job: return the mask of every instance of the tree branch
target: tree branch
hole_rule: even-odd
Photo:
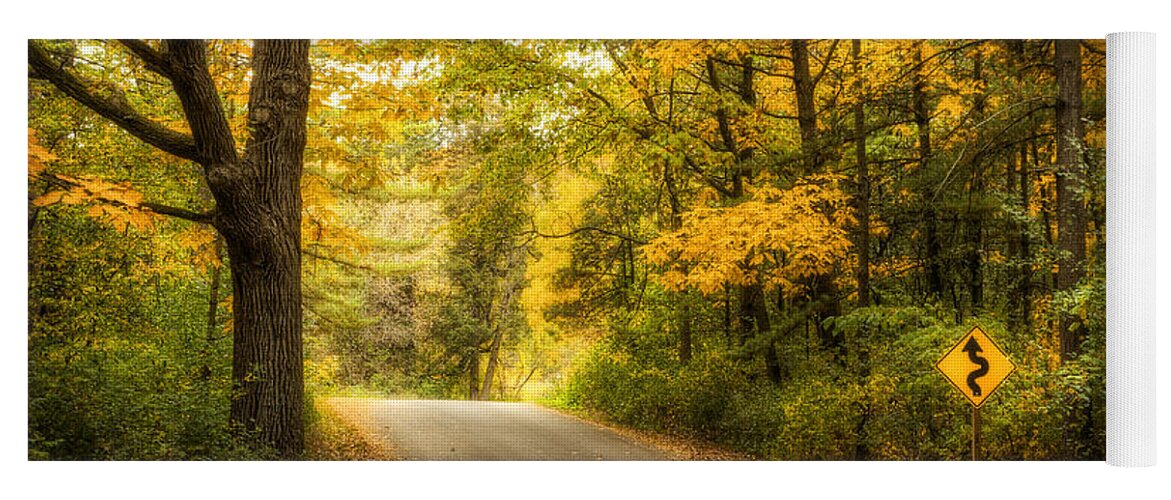
[[[202,159],[200,163],[209,169],[209,182],[212,174],[210,170],[235,165],[238,161],[235,142],[225,115],[220,97],[208,68],[206,44],[201,40],[165,40],[164,46],[173,70],[171,78],[174,90],[179,98],[188,123],[191,129],[198,156]]]
[[[344,266],[369,271],[376,272],[377,270],[370,266],[356,263],[318,253],[312,250],[305,248],[301,248],[301,254],[324,260]]]
[[[92,198],[99,202],[124,208],[141,210],[145,209],[151,212],[174,217],[202,224],[213,224],[215,210],[203,213],[152,202],[144,202],[134,205],[121,201],[100,196],[96,196]],[[83,184],[48,173],[39,174],[40,179],[44,180],[50,185],[67,189],[84,188]]]
[[[160,214],[174,217],[198,223],[207,224],[212,224],[214,219],[215,212],[212,211],[204,213],[196,212],[181,208],[156,203],[144,202],[138,205],[139,208],[144,208],[152,212]]]
[[[169,61],[166,55],[149,46],[145,41],[134,39],[120,39],[119,42],[127,48],[139,58],[144,64],[147,69],[156,73],[169,79],[172,77]]]
[[[28,40],[28,57],[32,77],[48,81],[62,92],[139,139],[163,151],[181,158],[199,162],[195,141],[191,136],[167,128],[146,118],[135,110],[119,96],[103,97],[96,95],[91,88],[75,76],[67,71],[42,48],[33,41]]]
[[[640,245],[648,244],[648,242],[626,235],[597,227],[589,226],[577,228],[562,234],[548,234],[542,233],[534,227],[532,230],[522,233],[516,236],[527,235],[532,235],[543,238],[556,239],[569,237],[582,232],[592,231],[611,236]]]
[[[830,47],[825,61],[818,61],[822,63],[822,67],[818,73],[813,79],[813,85],[816,86],[823,77],[830,66],[830,63],[841,39],[834,39]]]

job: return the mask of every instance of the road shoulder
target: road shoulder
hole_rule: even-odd
[[[734,451],[704,440],[684,437],[637,429],[610,421],[601,413],[580,409],[569,409],[541,405],[547,409],[590,425],[611,431],[629,441],[660,450],[672,460],[687,461],[744,461],[757,460],[751,455]]]
[[[399,460],[394,450],[382,440],[377,438],[361,413],[346,405],[338,405],[328,397],[313,398],[317,419],[310,428],[306,436],[307,460],[360,461],[376,461]]]

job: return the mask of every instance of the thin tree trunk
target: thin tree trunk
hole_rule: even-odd
[[[983,265],[982,260],[983,240],[983,217],[984,175],[979,155],[973,159],[971,179],[971,187],[968,191],[968,204],[964,229],[966,249],[964,256],[965,266],[967,272],[968,290],[972,316],[979,315],[983,307]],[[978,124],[984,116],[985,100],[982,89],[974,97],[973,118]],[[978,49],[973,56],[973,80],[981,84],[984,83],[983,72],[983,60]],[[972,203],[973,196],[977,198],[979,205],[974,207]]]
[[[480,391],[479,366],[480,362],[479,358],[480,354],[477,349],[477,352],[473,353],[469,359],[467,371],[468,377],[468,387],[469,391],[468,396],[468,400],[480,400]]]
[[[823,159],[820,153],[817,126],[817,112],[815,100],[816,82],[811,75],[809,57],[808,42],[804,40],[790,40],[794,69],[795,90],[804,170],[805,175],[821,172]],[[818,276],[810,279],[811,300],[815,302],[814,315],[815,327],[823,348],[832,349],[836,360],[842,361],[841,340],[822,324],[825,319],[840,314],[840,304],[837,297],[837,290],[831,275]]]
[[[478,399],[483,400],[487,400],[491,398],[491,391],[496,370],[498,363],[500,349],[502,342],[503,332],[497,324],[489,349],[489,355],[481,388],[478,395]]]
[[[923,69],[922,50],[922,42],[918,42],[913,52],[913,62],[917,68],[913,75],[912,102],[915,121],[918,131],[919,167],[921,177],[927,180],[931,179],[930,172],[930,164],[932,153],[930,126],[930,118],[925,87],[926,83]],[[927,278],[929,296],[938,301],[943,298],[944,286],[940,258],[942,251],[941,244],[938,234],[938,226],[937,215],[929,193],[924,193],[924,203],[921,216],[924,226],[925,259],[928,273]]]
[[[679,335],[678,356],[680,363],[685,365],[689,363],[692,357],[692,317],[690,308],[691,304],[686,300],[682,300],[679,305],[680,327]]]
[[[740,324],[741,328],[740,345],[744,346],[750,338],[763,339],[765,345],[763,351],[767,375],[772,383],[779,383],[781,379],[781,372],[779,360],[775,346],[775,341],[771,337],[771,323],[767,308],[767,299],[761,285],[757,284],[741,286],[740,317]]]
[[[726,347],[730,348],[733,346],[732,323],[731,304],[732,296],[730,287],[726,282],[724,285],[724,298],[723,302],[724,306],[723,311],[723,326],[726,343]]]
[[[794,82],[798,113],[798,122],[801,139],[801,149],[805,174],[810,174],[819,170],[821,162],[819,157],[816,112],[814,96],[815,90],[815,83],[810,71],[808,41],[801,39],[795,39],[790,41],[794,72]]]
[[[691,324],[692,320],[687,292],[675,294],[678,302],[676,309],[676,318],[679,324],[678,354],[679,362],[686,365],[690,362],[692,350]],[[663,167],[664,179],[664,185],[668,195],[668,203],[670,212],[668,221],[670,230],[677,231],[682,227],[682,204],[679,198],[678,192],[672,172],[673,168],[669,163],[665,163]]]
[[[1030,244],[1029,226],[1027,222],[1023,222],[1019,231],[1019,257],[1020,261],[1019,272],[1020,278],[1018,295],[1020,302],[1021,320],[1025,332],[1031,329],[1032,312],[1031,307],[1031,293],[1033,274]],[[1030,178],[1030,164],[1026,146],[1022,144],[1020,152],[1019,183],[1019,206],[1022,214],[1029,214],[1029,209],[1031,185]]]
[[[858,307],[867,307],[871,305],[870,292],[869,250],[870,246],[870,179],[868,169],[864,104],[861,98],[862,85],[855,85],[855,91],[859,100],[853,107],[856,179],[857,191],[855,196],[858,222],[856,237],[856,246],[858,255],[855,275],[858,289]],[[852,45],[852,68],[856,78],[861,78],[861,40],[855,39]]]
[[[772,336],[771,324],[767,308],[767,298],[761,286],[756,286],[753,295],[755,304],[754,308],[756,316],[756,326],[759,335],[765,338],[766,345],[764,355],[767,374],[771,383],[780,384],[782,377],[781,368],[775,340]]]
[[[218,326],[219,292],[221,284],[222,261],[213,263],[210,271],[207,322],[205,334],[205,340],[209,345],[216,340]],[[222,237],[217,235],[213,243],[216,260],[222,259]]]
[[[212,354],[218,331],[218,311],[219,307],[222,269],[223,239],[217,234],[213,243],[214,247],[215,259],[220,262],[213,262],[209,275],[209,283],[208,306],[203,353],[204,364],[201,370],[201,379],[210,380],[213,375],[209,358]]]

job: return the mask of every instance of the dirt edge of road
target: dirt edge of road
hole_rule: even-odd
[[[730,450],[710,442],[692,438],[688,438],[632,428],[608,420],[605,415],[587,410],[551,407],[535,403],[544,408],[591,425],[609,430],[630,441],[659,450],[668,455],[671,460],[686,461],[747,461],[756,460],[754,456]]]
[[[360,416],[344,407],[334,404],[329,397],[318,397],[313,401],[319,420],[315,423],[313,431],[306,437],[311,460],[372,461],[399,460],[392,448],[376,438],[368,424]]]

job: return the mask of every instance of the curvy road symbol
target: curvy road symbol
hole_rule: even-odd
[[[983,350],[975,338],[975,336],[971,336],[968,341],[961,351],[968,353],[970,361],[978,365],[978,368],[969,373],[967,377],[967,385],[971,389],[973,396],[982,396],[982,388],[977,384],[977,380],[987,374],[989,370],[989,364],[986,358],[979,355]]]

